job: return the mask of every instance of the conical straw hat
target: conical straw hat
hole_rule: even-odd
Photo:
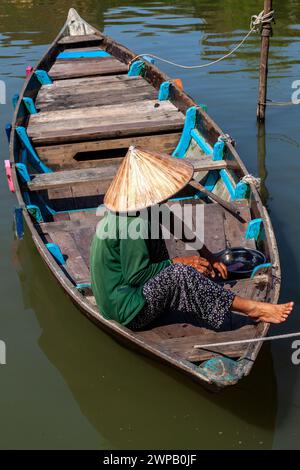
[[[140,210],[162,202],[166,200],[175,194],[189,183],[193,175],[193,167],[192,165],[177,158],[162,154],[152,152],[131,146],[128,151],[104,198],[104,203],[107,208],[114,212],[127,212]]]

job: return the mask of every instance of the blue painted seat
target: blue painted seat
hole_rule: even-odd
[[[61,60],[65,59],[69,60],[70,59],[95,58],[99,58],[112,57],[110,56],[112,55],[105,51],[100,49],[98,50],[90,50],[86,49],[88,50],[82,50],[78,51],[74,50],[66,50],[58,54],[57,59]]]

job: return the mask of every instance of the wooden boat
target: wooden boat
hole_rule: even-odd
[[[10,190],[15,191],[20,206],[16,210],[16,225],[18,233],[22,235],[22,219],[26,222],[34,242],[42,258],[69,297],[89,319],[118,340],[177,369],[212,390],[234,384],[249,373],[260,349],[261,343],[230,345],[207,349],[195,348],[194,345],[258,338],[263,338],[268,332],[268,323],[250,324],[244,316],[235,314],[229,331],[215,332],[192,322],[173,320],[144,331],[134,332],[112,321],[105,320],[97,308],[90,285],[89,260],[89,246],[99,219],[96,213],[97,207],[102,204],[104,195],[130,145],[135,145],[187,159],[194,164],[196,178],[208,191],[239,208],[240,218],[190,185],[177,195],[177,200],[192,204],[193,210],[200,204],[204,207],[205,227],[205,244],[214,254],[227,247],[240,246],[258,248],[266,255],[267,262],[257,268],[248,278],[225,282],[225,286],[242,295],[263,301],[277,302],[280,288],[280,267],[275,238],[267,212],[254,185],[243,178],[247,173],[231,139],[223,133],[202,107],[197,105],[182,89],[180,81],[170,79],[155,66],[148,57],[136,57],[134,53],[86,23],[75,10],[71,9],[67,21],[48,51],[35,68],[27,70],[27,78],[21,93],[16,102],[12,126],[7,126],[6,132],[10,137],[10,161],[5,163]],[[183,254],[186,248],[183,241],[172,239],[167,243],[170,256]]]

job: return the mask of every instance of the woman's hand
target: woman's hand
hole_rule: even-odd
[[[192,255],[192,256],[174,258],[172,261],[174,263],[179,263],[183,264],[188,265],[199,271],[201,273],[207,276],[214,278],[215,276],[215,272],[210,262],[204,258],[201,257],[196,255]]]
[[[195,255],[190,256],[174,258],[172,263],[179,263],[191,266],[192,267],[200,272],[205,275],[214,278],[216,277],[216,273],[224,279],[227,279],[228,275],[227,268],[224,263],[216,261],[209,262],[208,260],[202,257]]]
[[[212,266],[214,270],[215,271],[216,271],[218,275],[222,277],[223,279],[227,279],[228,275],[228,273],[226,265],[224,263],[216,261],[214,261],[212,262]]]

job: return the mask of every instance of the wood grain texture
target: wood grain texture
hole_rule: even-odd
[[[122,138],[82,142],[67,144],[36,147],[36,151],[43,162],[53,169],[74,168],[89,168],[96,167],[102,164],[102,158],[110,159],[110,150],[123,149],[128,149],[130,145],[140,146],[144,148],[149,148],[157,152],[172,154],[180,138],[181,133],[174,133],[154,135],[126,138]],[[93,159],[87,159],[80,162],[73,158],[79,153],[83,154],[87,152],[94,152]],[[97,152],[101,152],[101,156],[98,160],[96,156]]]
[[[120,105],[114,105],[67,110],[43,112],[30,116],[27,131],[29,136],[35,143],[42,144],[78,141],[81,140],[90,140],[135,135],[157,134],[157,132],[161,132],[181,130],[184,122],[184,116],[171,103],[167,101],[159,103],[154,100],[147,100],[134,103],[127,103]]]
[[[101,182],[103,189],[106,187],[108,188],[112,180],[116,173],[116,165],[103,166],[99,168],[85,169],[77,170],[61,171],[50,173],[38,174],[33,177],[32,181],[27,184],[30,191],[38,191],[46,189],[51,189],[60,188],[66,186],[73,186],[83,184],[88,187],[89,183],[97,181]]]
[[[65,36],[61,38],[58,42],[59,45],[63,45],[65,46],[78,44],[82,44],[98,42],[102,42],[103,38],[99,35],[95,34],[91,34],[89,35],[85,35]]]
[[[77,246],[74,238],[71,233],[65,232],[54,232],[49,229],[48,233],[54,243],[58,244],[62,253],[66,260],[66,265],[65,263],[64,268],[71,279],[75,283],[84,283],[90,281],[90,275],[88,267],[83,258]]]
[[[52,85],[42,86],[38,93],[37,99],[42,101],[48,98],[78,93],[80,91],[85,91],[92,87],[98,91],[111,90],[109,89],[118,90],[126,90],[143,85],[156,89],[143,78],[139,76],[135,77],[130,77],[126,74],[121,75],[103,76],[95,76],[61,80],[52,82]]]
[[[101,185],[101,193],[104,193],[108,188],[120,167],[123,161],[123,158],[110,158],[106,159],[102,159],[97,162],[97,166],[92,166],[88,165],[86,168],[62,170],[51,173],[44,173],[32,175],[32,179],[28,184],[28,189],[31,191],[40,191],[46,189],[50,189],[61,188],[67,186],[75,186],[85,184],[89,188],[90,183],[97,182]],[[196,160],[185,158],[183,163],[193,165],[195,171],[204,170],[209,171],[219,167],[219,162]],[[174,162],[177,167],[178,160],[174,158]]]
[[[103,87],[91,84],[85,86],[81,86],[75,89],[65,87],[63,88],[50,88],[44,93],[38,95],[36,103],[37,110],[42,112],[76,108],[110,105],[131,102],[136,102],[144,100],[155,100],[157,97],[157,91],[144,81],[132,81],[130,86],[125,82],[119,82],[116,87],[115,85]]]
[[[204,361],[219,353],[225,354],[231,357],[239,357],[246,351],[247,347],[245,344],[225,346],[212,348],[214,352],[194,348],[194,345],[203,343],[210,344],[208,343],[230,341],[236,339],[249,339],[255,337],[256,326],[249,325],[233,331],[219,332],[215,332],[208,330],[202,329],[197,336],[180,337],[168,339],[162,341],[163,348],[164,350],[181,358],[191,361]]]
[[[74,93],[80,88],[91,86],[96,87],[102,89],[113,87],[118,88],[122,87],[131,86],[131,84],[136,84],[140,82],[146,82],[148,85],[153,86],[140,76],[136,77],[130,77],[126,74],[115,74],[110,76],[95,76],[75,78],[66,79],[62,80],[54,81],[51,86],[42,86],[39,91],[39,95],[42,97],[48,94],[49,91],[53,90],[53,92],[64,93],[64,89],[71,89]]]
[[[127,73],[129,67],[113,57],[105,57],[100,59],[89,59],[85,58],[81,59],[60,59],[56,61],[48,72],[50,77],[54,80],[60,80],[79,77],[86,77],[96,75],[109,75],[121,73]]]

